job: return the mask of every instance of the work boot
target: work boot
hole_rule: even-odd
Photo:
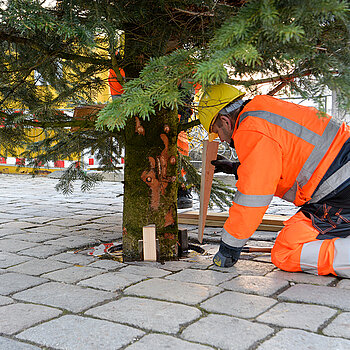
[[[193,205],[191,191],[192,190],[188,189],[179,188],[178,190],[178,194],[177,205],[178,209],[183,209],[192,208],[192,203]]]

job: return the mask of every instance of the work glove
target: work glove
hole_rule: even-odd
[[[213,263],[217,266],[222,267],[230,267],[234,265],[238,260],[243,247],[232,247],[221,241],[220,244],[219,250],[216,254],[213,259]]]
[[[231,161],[224,157],[218,154],[216,160],[211,161],[211,164],[215,166],[215,167],[214,173],[222,172],[228,174],[234,174],[236,178],[237,179],[238,179],[237,170],[240,163]]]

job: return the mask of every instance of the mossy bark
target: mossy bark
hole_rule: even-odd
[[[125,261],[140,260],[138,242],[142,237],[142,227],[150,224],[156,224],[156,235],[159,240],[160,251],[159,260],[171,260],[177,256],[177,236],[178,232],[177,217],[177,127],[178,120],[177,111],[162,109],[148,121],[136,118],[132,118],[127,124],[125,131],[125,155],[124,188],[123,233],[123,253]]]

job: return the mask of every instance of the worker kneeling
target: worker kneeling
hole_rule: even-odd
[[[222,232],[220,247],[213,260],[216,265],[224,267],[232,266],[238,259],[243,246],[258,227],[273,197],[277,196],[291,202],[300,207],[299,211],[287,221],[277,238],[271,254],[272,262],[283,271],[302,271],[322,275],[331,274],[350,278],[350,130],[349,126],[313,108],[301,106],[265,95],[259,95],[250,100],[242,100],[244,94],[228,83],[210,86],[202,96],[198,108],[199,119],[211,138],[219,137],[221,141],[227,141],[237,152],[239,163],[233,163],[222,158],[212,162],[216,166],[216,170],[237,174],[237,191]]]

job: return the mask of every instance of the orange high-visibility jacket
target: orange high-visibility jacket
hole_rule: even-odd
[[[257,96],[247,103],[238,117],[232,137],[239,160],[241,164],[238,169],[237,192],[232,206],[229,211],[229,216],[224,226],[225,230],[237,239],[249,238],[255,231],[261,222],[264,214],[274,195],[300,206],[312,199],[315,195],[320,196],[319,190],[314,193],[317,186],[345,142],[350,136],[350,128],[346,124],[342,124],[328,115],[322,114],[313,108],[301,106],[274,98],[270,96],[262,95]],[[344,181],[340,178],[336,188]],[[342,176],[350,177],[348,173]]]
[[[112,69],[110,69],[109,72],[108,81],[110,89],[110,92],[111,96],[117,96],[121,95],[124,91],[122,86],[118,80],[115,71]],[[119,68],[120,74],[121,74],[124,79],[125,77],[125,73],[123,69],[121,68]]]

